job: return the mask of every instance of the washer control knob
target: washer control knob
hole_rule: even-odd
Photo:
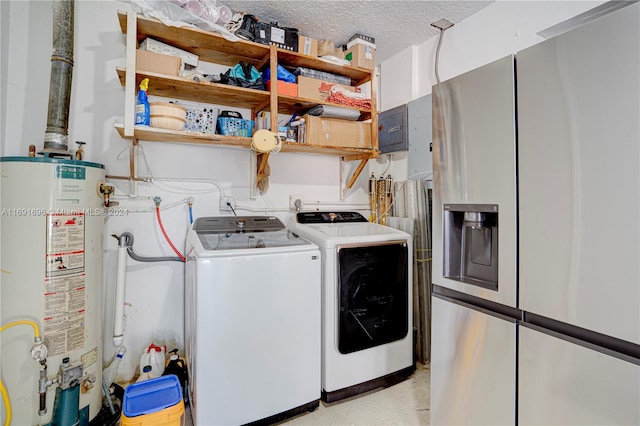
[[[244,219],[238,219],[237,218],[236,223],[239,228],[244,228],[246,224],[246,220]]]

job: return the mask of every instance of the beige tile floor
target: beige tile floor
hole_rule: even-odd
[[[321,402],[319,408],[312,412],[303,414],[280,423],[277,425],[296,426],[333,426],[354,425],[371,426],[382,425],[386,426],[397,425],[408,426],[429,425],[430,373],[429,365],[419,365],[411,377],[404,381],[388,388],[375,390],[340,401],[329,404]],[[187,411],[186,426],[192,426],[189,409]]]

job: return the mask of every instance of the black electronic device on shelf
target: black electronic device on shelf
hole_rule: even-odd
[[[298,51],[298,28],[291,28],[279,27],[277,22],[273,21],[269,24],[258,21],[255,27],[255,42],[268,45],[274,45],[279,48],[296,52]]]

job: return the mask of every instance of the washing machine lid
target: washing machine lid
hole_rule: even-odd
[[[282,247],[310,245],[308,242],[288,230],[278,218],[273,216],[224,216],[220,217],[207,217],[199,218],[194,222],[193,229],[205,250],[221,250],[254,249]]]
[[[410,235],[402,231],[382,225],[370,222],[360,214],[356,212],[301,212],[296,215],[296,222],[293,226],[295,232],[322,247],[332,247],[337,244],[354,243],[368,243],[372,242],[411,239]]]

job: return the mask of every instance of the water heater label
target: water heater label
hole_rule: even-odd
[[[86,305],[85,282],[85,217],[83,212],[70,212],[70,214],[46,214],[47,236],[45,259],[44,306],[44,336],[50,355],[57,355],[83,348],[85,339],[85,313]]]
[[[65,179],[73,179],[86,180],[86,171],[84,167],[75,166],[67,165],[56,165],[55,172],[55,177]]]

